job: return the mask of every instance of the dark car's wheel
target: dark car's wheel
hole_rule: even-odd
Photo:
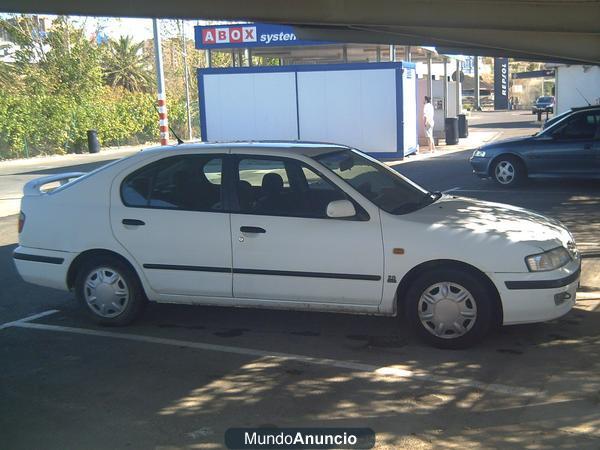
[[[494,180],[501,185],[511,187],[521,184],[526,178],[526,171],[522,162],[516,158],[511,156],[502,156],[495,160],[492,169],[491,174]]]
[[[418,335],[428,343],[436,347],[456,349],[470,347],[480,342],[490,328],[493,321],[493,303],[483,282],[476,276],[464,271],[455,269],[439,269],[422,274],[411,285],[406,294],[407,306],[406,310],[408,319]]]
[[[107,256],[103,256],[85,261],[78,271],[75,283],[75,291],[76,297],[94,321],[102,325],[120,326],[129,324],[140,315],[146,302],[145,294],[137,275],[131,268],[117,258]]]

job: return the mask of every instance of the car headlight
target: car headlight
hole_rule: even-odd
[[[568,250],[561,246],[551,250],[541,253],[528,256],[525,259],[528,269],[533,272],[554,270],[559,268],[571,261],[571,256],[568,251]]]
[[[483,150],[477,149],[479,150],[475,150],[473,154],[473,157],[484,157],[486,156],[486,152]]]

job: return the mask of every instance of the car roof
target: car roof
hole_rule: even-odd
[[[246,148],[280,150],[284,150],[310,157],[314,157],[324,153],[340,150],[349,149],[350,147],[340,144],[322,142],[300,141],[280,141],[261,140],[257,141],[224,141],[204,142],[202,141],[188,142],[181,144],[147,148],[142,150],[145,153],[149,153],[162,152],[172,150],[191,150],[214,149],[224,148],[228,149],[241,148]]]
[[[600,108],[600,105],[588,105],[584,106],[574,107],[570,108],[571,111],[577,111],[591,109],[596,109]]]

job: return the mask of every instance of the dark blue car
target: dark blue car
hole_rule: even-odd
[[[593,178],[600,179],[600,105],[580,108],[575,108],[554,118],[543,130],[532,136],[512,139],[490,143],[475,150],[470,160],[474,173],[483,178],[491,178],[500,184],[506,186],[514,186],[529,178]]]
[[[554,113],[554,105],[555,101],[554,96],[539,96],[532,106],[532,113],[535,114],[540,111],[545,112]]]

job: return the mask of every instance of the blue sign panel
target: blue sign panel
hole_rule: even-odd
[[[494,109],[499,110],[509,109],[509,98],[508,94],[509,90],[509,71],[508,58],[494,58]]]
[[[322,41],[310,41],[298,39],[292,27],[283,25],[254,23],[247,23],[243,24],[200,26],[194,26],[195,34],[195,47],[198,49],[215,49],[282,46],[321,45],[330,44],[330,42]]]
[[[529,71],[525,72],[513,73],[511,76],[512,79],[523,79],[530,78],[551,77],[555,77],[555,69],[544,69],[546,70],[541,70]]]

